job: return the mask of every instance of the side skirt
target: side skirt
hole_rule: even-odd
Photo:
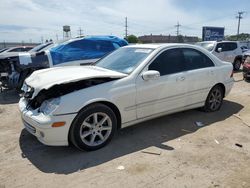
[[[172,114],[174,113],[188,110],[201,107],[204,106],[204,101],[197,103],[191,105],[185,106],[181,108],[177,108],[173,110],[160,113],[151,115],[152,116],[149,116],[142,118],[136,120],[123,123],[122,124],[121,128],[123,128],[131,126],[135,124],[136,124],[146,121],[160,117],[166,115]]]

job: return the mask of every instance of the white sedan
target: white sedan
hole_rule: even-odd
[[[35,72],[27,78],[23,87],[24,95],[19,102],[19,106],[25,127],[29,132],[37,137],[39,141],[47,145],[59,146],[68,145],[70,141],[78,148],[84,150],[95,150],[101,148],[109,142],[117,129],[123,128],[140,122],[175,112],[201,107],[208,112],[213,112],[219,110],[222,104],[224,98],[230,91],[233,85],[232,64],[220,60],[206,50],[196,46],[184,44],[158,44],[156,45],[137,45],[127,46],[119,49],[97,62],[95,66],[67,67],[63,67],[40,70]]]

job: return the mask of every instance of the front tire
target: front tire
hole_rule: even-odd
[[[75,146],[81,150],[91,151],[96,150],[103,147],[110,142],[116,130],[117,126],[117,119],[112,109],[107,106],[103,104],[98,104],[98,103],[89,106],[80,111],[74,120],[71,127],[70,132],[70,139],[74,146]]]
[[[218,85],[216,86],[214,86],[210,91],[208,95],[206,100],[205,105],[203,108],[204,111],[207,112],[213,112],[218,111],[221,107],[222,106],[224,93],[222,87]]]

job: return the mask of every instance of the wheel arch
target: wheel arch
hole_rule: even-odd
[[[102,104],[108,106],[115,114],[117,118],[117,129],[118,131],[121,127],[121,116],[120,111],[116,105],[109,101],[103,100],[99,100],[101,101],[93,101],[89,103],[80,109],[77,113],[77,114],[84,109],[89,106],[96,104]],[[71,144],[72,142],[70,138],[71,131],[73,123],[74,122],[76,118],[74,118],[69,128],[68,135],[68,143]]]
[[[120,111],[117,106],[113,103],[107,100],[100,100],[102,99],[95,101],[91,101],[82,107],[78,112],[78,113],[82,110],[89,106],[96,104],[103,104],[109,107],[115,114],[117,118],[117,128],[120,129],[121,127],[121,115]]]
[[[225,96],[226,88],[224,84],[222,83],[218,83],[214,85],[210,90],[211,90],[215,87],[218,86],[222,88],[223,92],[223,99]]]

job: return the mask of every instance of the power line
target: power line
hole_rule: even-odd
[[[128,36],[128,30],[127,17],[125,17],[125,38],[129,37]]]
[[[83,36],[82,35],[82,33],[83,29],[82,31],[81,26],[78,31],[79,33],[79,37]]]
[[[241,19],[243,19],[242,15],[246,12],[243,11],[239,11],[238,14],[239,15],[235,17],[238,19],[238,23],[237,36],[237,40],[239,36],[240,27],[240,23]]]
[[[176,32],[177,36],[179,36],[180,30],[179,29],[181,25],[180,26],[179,22],[176,23],[178,24],[174,26],[178,29],[177,30]]]

